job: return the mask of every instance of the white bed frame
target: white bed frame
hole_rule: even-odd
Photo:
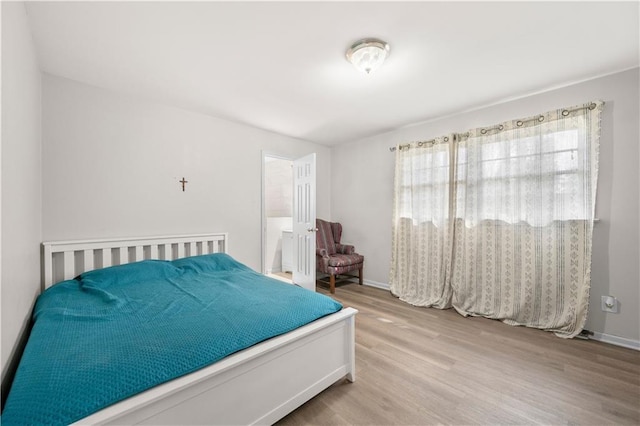
[[[81,420],[75,424],[222,424],[227,425],[250,424],[272,424],[342,378],[355,382],[355,308],[345,308],[340,311],[285,334],[268,340],[227,357],[216,363],[192,373],[160,385],[101,410]],[[145,259],[174,259],[195,255],[228,251],[227,233],[214,234],[44,243],[44,285],[46,289],[61,279],[70,279],[82,272],[101,267],[129,263]]]

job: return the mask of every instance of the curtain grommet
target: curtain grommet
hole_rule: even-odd
[[[567,110],[563,110],[561,114],[565,117],[569,115],[569,111]]]
[[[520,127],[525,123],[523,121],[519,120],[518,120],[516,124],[519,128]]]
[[[485,135],[487,132],[487,130],[486,129],[482,129],[481,132],[481,134]]]

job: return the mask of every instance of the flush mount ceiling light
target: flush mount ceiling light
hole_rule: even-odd
[[[368,74],[380,67],[389,54],[390,48],[388,44],[381,40],[373,38],[367,38],[358,41],[355,43],[347,50],[346,55],[347,59],[358,69]]]

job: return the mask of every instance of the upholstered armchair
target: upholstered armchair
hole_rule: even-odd
[[[341,244],[342,227],[340,223],[335,223],[317,219],[316,222],[316,258],[317,272],[329,275],[329,281],[330,291],[333,295],[335,291],[336,276],[358,270],[359,285],[363,284],[363,267],[364,257],[354,252],[354,246]]]

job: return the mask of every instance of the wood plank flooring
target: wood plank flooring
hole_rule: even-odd
[[[512,327],[497,321],[480,318],[464,318],[454,311],[414,307],[398,300],[387,291],[350,283],[337,289],[335,298],[345,305],[359,310],[356,320],[356,383],[338,382],[280,421],[278,425],[345,425],[349,424],[408,425],[449,424],[459,425],[514,424],[583,424],[587,425],[640,424],[640,352],[593,341],[558,338],[551,333],[522,327]],[[327,289],[319,287],[317,291],[328,294]]]

